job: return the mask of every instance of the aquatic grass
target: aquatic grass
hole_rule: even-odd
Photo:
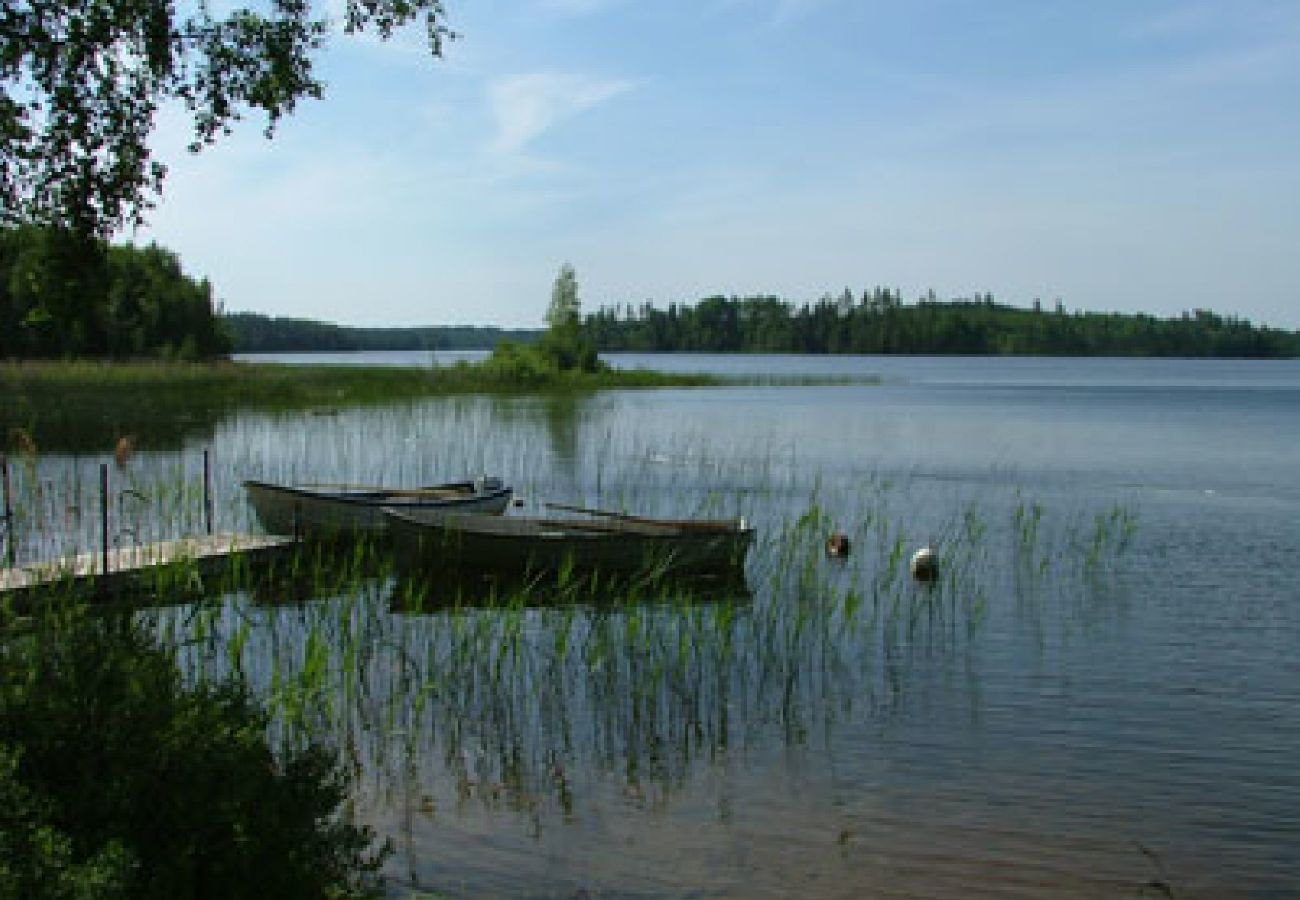
[[[705,374],[678,374],[610,369],[599,373],[558,373],[539,381],[518,382],[480,366],[422,367],[290,365],[231,362],[203,363],[56,361],[0,361],[0,391],[8,400],[0,412],[0,451],[19,449],[16,434],[26,434],[40,444],[82,453],[131,433],[142,448],[175,449],[212,435],[224,421],[241,412],[254,411],[318,415],[327,418],[351,409],[401,407],[429,399],[468,396],[512,398],[542,395],[562,403],[597,396],[601,391],[717,387],[729,381]]]
[[[491,583],[484,592],[438,577],[421,582],[397,576],[376,546],[314,547],[286,558],[258,583],[234,581],[228,591],[145,612],[192,680],[239,672],[274,711],[272,738],[289,746],[313,736],[334,742],[362,775],[359,809],[385,810],[426,803],[452,810],[459,802],[517,811],[536,830],[580,812],[602,780],[612,780],[633,804],[669,804],[700,763],[737,759],[753,748],[827,741],[838,722],[902,712],[934,671],[960,681],[982,650],[992,622],[1004,629],[1027,609],[1048,627],[1070,621],[1073,605],[1089,602],[1096,576],[1119,571],[1136,534],[1136,514],[1121,504],[1062,508],[1017,486],[972,498],[899,473],[805,468],[795,447],[725,446],[691,434],[665,440],[643,432],[600,430],[592,442],[553,431],[583,428],[581,409],[568,422],[550,417],[535,400],[443,400],[429,407],[304,418],[288,433],[262,416],[238,416],[218,449],[218,520],[225,525],[253,527],[236,485],[241,477],[419,483],[438,473],[487,471],[512,475],[534,509],[547,498],[663,515],[743,515],[759,527],[741,595],[647,577],[624,584],[563,573],[556,585]],[[186,527],[193,473],[145,450],[130,461],[140,516],[158,515],[157,534]],[[36,466],[47,491],[71,496],[70,482],[92,471],[90,460],[51,457]],[[923,543],[939,550],[941,577],[925,587],[910,580],[906,560]],[[832,531],[848,534],[852,549],[845,560],[827,559],[825,541]],[[1037,575],[1021,583],[1021,567]]]
[[[1086,569],[1094,570],[1105,560],[1112,559],[1126,552],[1136,531],[1137,521],[1136,514],[1126,506],[1117,504],[1108,510],[1100,511],[1093,514],[1091,534],[1087,541],[1084,562]]]
[[[646,369],[606,368],[596,372],[556,371],[520,379],[499,368],[463,361],[447,366],[411,367],[283,364],[222,361],[209,363],[146,361],[124,362],[75,360],[71,361],[0,361],[0,390],[11,398],[15,411],[40,418],[46,404],[72,398],[88,407],[92,402],[128,397],[205,412],[250,408],[270,410],[315,409],[329,411],[356,405],[382,404],[455,394],[496,394],[577,393],[614,389],[627,390],[755,385],[793,387],[878,384],[875,376],[721,376],[703,373],[669,373]]]
[[[16,563],[58,559],[100,549],[104,540],[102,514],[107,503],[110,547],[115,549],[145,545],[161,540],[198,535],[205,530],[204,492],[201,453],[180,460],[167,455],[137,452],[117,462],[111,446],[105,446],[102,453],[79,456],[38,453],[33,446],[22,455],[20,464],[11,468],[10,489],[15,521],[11,538]],[[100,469],[107,465],[109,493],[103,496]]]

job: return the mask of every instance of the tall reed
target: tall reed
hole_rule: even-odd
[[[142,611],[192,680],[239,671],[276,712],[273,737],[287,747],[312,735],[334,741],[363,778],[358,803],[388,810],[396,804],[479,804],[516,810],[538,828],[571,814],[611,779],[632,803],[666,802],[686,784],[693,767],[778,742],[794,746],[827,740],[838,722],[908,707],[924,677],[938,667],[959,678],[976,665],[988,634],[1028,616],[1041,628],[1066,627],[1069,607],[1122,589],[1123,563],[1137,536],[1136,514],[1125,504],[1057,506],[1013,483],[966,493],[929,480],[847,464],[832,469],[804,466],[797,447],[752,445],[640,428],[631,417],[587,435],[588,405],[558,408],[536,398],[455,398],[427,406],[342,411],[284,422],[270,416],[236,415],[216,437],[219,528],[256,529],[237,487],[241,478],[413,485],[482,472],[507,475],[532,510],[548,499],[672,516],[742,515],[758,527],[742,589],[646,580],[618,583],[567,576],[548,586],[522,584],[471,591],[448,580],[422,584],[396,576],[379,546],[319,549],[291,557],[269,578],[238,572],[216,597],[174,590],[178,603]],[[115,482],[115,521],[135,539],[192,532],[200,521],[194,458],[136,448]],[[19,479],[28,554],[94,536],[84,512],[94,469],[100,458],[37,455]],[[924,544],[938,552],[939,578],[920,585],[907,573],[910,554]],[[827,558],[825,544],[832,533],[845,534],[852,549],[847,558]]]

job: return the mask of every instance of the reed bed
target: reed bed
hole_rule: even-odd
[[[491,367],[461,362],[454,365],[420,367],[281,364],[221,361],[212,363],[72,361],[0,361],[0,389],[18,406],[34,407],[72,397],[118,404],[123,397],[183,407],[229,411],[240,408],[299,410],[315,408],[333,409],[361,404],[390,404],[396,401],[451,395],[577,393],[614,389],[649,389],[751,385],[777,386],[856,385],[880,383],[872,376],[720,376],[701,373],[668,373],[644,369],[607,369],[596,372],[556,372],[521,382]]]
[[[217,528],[254,529],[237,486],[240,478],[412,485],[480,472],[509,475],[529,508],[542,509],[546,499],[669,516],[745,516],[759,528],[741,587],[645,582],[613,586],[574,578],[541,591],[526,585],[467,596],[449,583],[413,583],[392,570],[382,547],[365,544],[295,556],[270,576],[234,571],[229,582],[197,595],[183,564],[161,576],[157,594],[179,601],[141,611],[192,680],[239,672],[275,712],[274,739],[286,747],[310,735],[331,739],[359,774],[357,802],[379,819],[385,809],[426,810],[472,804],[515,810],[538,829],[561,820],[611,786],[633,808],[669,802],[696,766],[744,756],[752,747],[826,742],[838,722],[902,711],[913,701],[918,673],[939,670],[967,679],[990,637],[1009,621],[1028,619],[1047,633],[1064,630],[1080,604],[1103,609],[1124,591],[1125,561],[1137,534],[1137,515],[1124,502],[1054,508],[1051,496],[1034,496],[1002,472],[977,492],[906,473],[805,465],[797,447],[725,442],[638,426],[636,414],[593,401],[479,397],[304,417],[235,415],[215,436]],[[111,457],[108,447],[97,457],[27,454],[13,468],[23,557],[93,541],[95,526],[86,516],[97,466]],[[121,540],[155,539],[194,531],[203,517],[195,447],[187,455],[136,452],[114,471],[114,521]],[[920,585],[907,572],[912,551],[933,546],[940,561],[938,578]],[[848,538],[848,557],[827,558],[826,543],[833,533]]]

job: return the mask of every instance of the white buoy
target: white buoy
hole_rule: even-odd
[[[922,547],[913,554],[910,560],[909,567],[912,577],[919,582],[931,582],[937,575],[937,557],[934,551],[929,547]]]

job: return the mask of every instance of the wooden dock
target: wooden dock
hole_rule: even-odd
[[[202,575],[239,565],[261,563],[278,556],[299,543],[292,537],[222,533],[119,548],[111,548],[106,552],[84,553],[59,559],[9,568],[0,568],[0,599],[24,597],[45,589],[83,592],[87,590],[103,594],[119,594],[171,566],[194,566],[189,570]]]

